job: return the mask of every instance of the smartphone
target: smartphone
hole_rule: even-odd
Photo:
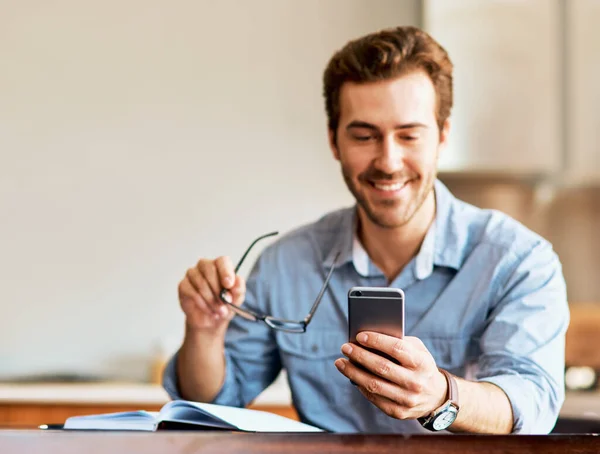
[[[380,287],[353,287],[348,291],[349,342],[360,345],[356,340],[356,335],[362,331],[371,331],[384,334],[398,338],[403,338],[404,332],[405,297],[403,290],[398,288]],[[398,364],[398,361],[381,352],[367,349],[394,362]]]

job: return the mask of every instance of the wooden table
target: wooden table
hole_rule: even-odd
[[[405,436],[391,435],[311,434],[256,434],[217,432],[173,432],[151,433],[33,431],[0,430],[0,452],[4,454],[14,453],[77,454],[115,453],[120,452],[134,454],[171,453],[213,453],[234,454],[290,452],[309,453],[396,453],[425,454],[454,453],[469,454],[532,453],[537,454],[600,453],[600,437],[593,435],[512,436],[436,435]]]

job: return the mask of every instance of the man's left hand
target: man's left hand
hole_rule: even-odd
[[[347,343],[342,346],[342,353],[349,359],[337,359],[335,364],[339,371],[357,385],[362,394],[386,414],[397,419],[414,419],[428,415],[446,401],[448,387],[446,379],[438,369],[434,359],[421,340],[415,337],[405,337],[401,339],[373,332],[362,332],[356,336],[360,345]],[[367,350],[363,346],[386,354],[398,361],[398,364]],[[360,364],[366,371],[359,368],[352,363]]]

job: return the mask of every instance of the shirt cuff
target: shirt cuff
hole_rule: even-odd
[[[163,382],[163,387],[168,394],[172,400],[177,400],[181,399],[180,391],[179,391],[177,383],[178,383],[177,376],[176,365],[178,354],[179,353],[175,353],[169,361],[165,367],[162,378]]]
[[[517,434],[548,434],[554,426],[558,415],[558,411],[553,412],[539,401],[544,398],[540,394],[540,389],[532,382],[522,376],[516,375],[501,375],[478,379],[478,381],[491,383],[502,389],[509,399],[512,408],[513,418],[513,426],[512,433]]]

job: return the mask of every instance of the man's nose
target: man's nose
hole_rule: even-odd
[[[389,137],[385,136],[380,144],[377,157],[374,163],[375,167],[379,170],[386,173],[391,174],[401,171],[404,167],[405,150],[395,139],[394,137]]]

